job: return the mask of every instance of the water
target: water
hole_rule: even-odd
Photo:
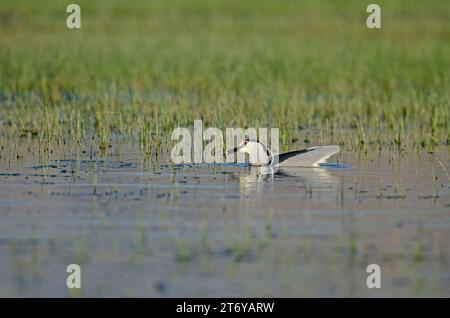
[[[73,157],[54,153],[49,161],[29,153],[20,161],[7,155],[0,160],[0,296],[131,296],[192,296],[395,296],[450,296],[450,180],[450,155],[447,146],[440,146],[434,155],[413,149],[401,154],[386,150],[381,152],[371,149],[367,155],[345,149],[320,168],[305,168],[281,170],[269,175],[264,169],[240,165],[172,165],[166,160],[151,164],[142,160],[134,146],[129,145],[127,149],[91,161],[88,154]],[[73,263],[80,264],[82,271],[82,289],[70,291],[66,286],[66,266]],[[374,290],[366,287],[367,266],[373,263],[381,265],[382,288]]]

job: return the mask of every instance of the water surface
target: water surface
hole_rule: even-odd
[[[289,296],[450,296],[450,183],[448,175],[450,158],[448,146],[440,146],[433,155],[416,149],[405,152],[369,150],[368,155],[345,149],[322,167],[279,170],[275,174],[245,165],[172,165],[165,159],[150,164],[141,158],[136,147],[129,145],[127,150],[103,156],[55,154],[48,158],[30,153],[20,160],[5,154],[0,161],[0,296],[153,296]],[[66,286],[66,266],[72,263],[80,264],[82,271],[82,290],[69,290]],[[372,291],[366,287],[366,266],[373,263],[380,265],[382,272],[382,289]]]

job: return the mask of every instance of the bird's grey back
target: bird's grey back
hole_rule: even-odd
[[[281,166],[290,167],[313,166],[317,166],[321,163],[325,162],[328,158],[335,154],[339,152],[339,146],[335,145],[330,146],[314,147],[301,150],[284,153],[277,155],[273,163]]]

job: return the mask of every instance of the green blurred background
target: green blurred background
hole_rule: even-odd
[[[284,148],[298,147],[297,140],[304,140],[308,130],[319,131],[325,142],[357,145],[376,142],[380,145],[412,142],[433,149],[433,145],[449,142],[450,2],[446,0],[420,1],[377,1],[382,11],[382,29],[376,30],[366,28],[366,7],[372,1],[339,1],[249,0],[183,1],[178,0],[136,1],[76,1],[81,7],[82,28],[78,30],[66,28],[66,1],[23,1],[1,0],[0,8],[0,86],[2,130],[4,134],[40,136],[45,139],[63,140],[73,138],[65,128],[76,126],[81,144],[86,130],[93,127],[105,141],[115,135],[139,136],[145,130],[150,130],[152,136],[167,136],[173,127],[192,124],[194,119],[201,118],[208,124],[220,127],[280,127]],[[349,135],[347,129],[355,131]]]

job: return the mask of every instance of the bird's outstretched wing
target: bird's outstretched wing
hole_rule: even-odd
[[[279,166],[292,167],[313,166],[317,166],[321,163],[323,163],[330,157],[335,154],[339,152],[339,146],[335,145],[329,146],[315,147],[284,153],[277,156],[278,162],[274,161],[274,164],[278,164]]]

